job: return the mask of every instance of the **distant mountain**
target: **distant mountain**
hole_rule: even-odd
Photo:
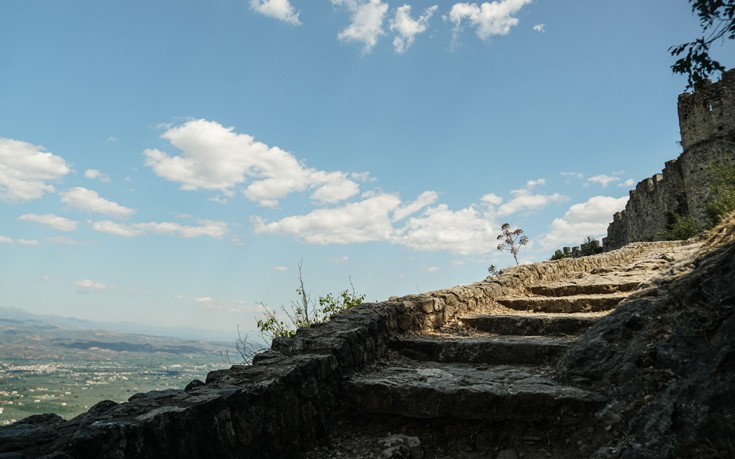
[[[136,334],[184,339],[226,343],[233,346],[237,338],[237,331],[227,332],[215,330],[199,329],[192,327],[165,327],[129,322],[115,322],[93,321],[54,315],[43,315],[35,314],[16,308],[0,307],[0,319],[4,321],[18,321],[35,322],[39,325],[52,325],[57,327],[84,330],[101,330],[132,334]]]

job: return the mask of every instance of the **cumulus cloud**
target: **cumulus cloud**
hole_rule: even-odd
[[[493,221],[490,213],[470,207],[454,211],[442,204],[431,207],[436,199],[435,192],[425,192],[413,202],[403,205],[397,195],[383,193],[367,196],[362,201],[351,203],[341,207],[315,210],[307,214],[287,217],[270,223],[259,217],[252,219],[255,233],[273,233],[291,236],[314,244],[343,244],[381,241],[401,245],[423,251],[435,251],[446,250],[454,253],[465,254],[485,252],[492,248],[495,237],[494,227],[499,227]],[[424,209],[421,213],[405,220],[410,215]],[[403,225],[395,226],[405,219]]]
[[[542,248],[557,248],[565,244],[578,244],[587,236],[598,236],[606,234],[607,226],[612,220],[613,214],[623,209],[627,203],[628,197],[615,198],[606,196],[595,196],[583,203],[575,204],[569,208],[563,217],[554,219],[550,226],[550,231],[542,238],[540,244]]]
[[[28,221],[46,225],[58,230],[68,232],[73,231],[77,228],[78,224],[76,221],[52,214],[44,214],[40,215],[31,213],[22,215],[17,219],[20,221]]]
[[[618,184],[618,187],[632,187],[635,183],[635,181],[631,178],[630,178],[626,180],[625,181]]]
[[[438,198],[438,193],[431,191],[425,191],[416,200],[400,207],[393,211],[392,218],[393,221],[398,221],[403,219],[409,215],[413,214],[426,207],[434,203]]]
[[[41,244],[36,240],[20,239],[16,239],[1,235],[0,236],[0,243],[4,244],[13,245],[34,246],[38,246]]]
[[[548,194],[539,194],[532,191],[535,187],[546,184],[544,179],[538,179],[536,180],[529,180],[524,188],[512,190],[510,193],[513,197],[507,202],[499,207],[497,211],[497,216],[506,216],[518,213],[524,211],[533,211],[541,209],[551,204],[556,203],[564,202],[570,199],[566,196],[558,193]]]
[[[299,14],[293,7],[288,0],[250,0],[250,7],[255,11],[266,16],[271,17],[284,22],[295,25],[300,25]]]
[[[101,182],[108,183],[112,181],[107,175],[96,169],[86,169],[84,173],[85,178],[92,180],[98,180]]]
[[[61,193],[61,202],[65,204],[71,208],[85,212],[97,213],[115,217],[127,217],[135,213],[135,210],[103,198],[97,192],[81,187],[75,187]]]
[[[109,289],[110,287],[106,284],[98,282],[89,279],[85,279],[77,282],[76,281],[77,293],[82,294],[98,293]]]
[[[7,202],[21,202],[41,198],[45,193],[54,192],[54,187],[48,183],[58,180],[71,171],[63,158],[46,151],[43,147],[30,144],[26,142],[0,137],[0,200]]]
[[[618,181],[620,181],[620,177],[601,174],[602,175],[596,175],[588,178],[587,181],[589,182],[601,184],[604,189],[611,183]]]
[[[546,184],[543,179],[528,181],[523,188],[511,191],[511,199],[506,201],[500,196],[490,193],[481,197],[478,204],[473,204],[456,210],[438,202],[438,193],[431,191],[422,192],[414,201],[403,202],[398,195],[383,192],[363,194],[360,200],[335,207],[317,209],[303,215],[294,215],[271,221],[258,217],[252,217],[253,231],[257,234],[280,234],[316,244],[343,244],[373,242],[388,242],[421,251],[445,251],[462,255],[487,253],[496,247],[496,239],[500,226],[500,218],[519,212],[537,210],[551,204],[566,201],[567,197],[557,193],[545,194],[534,192],[534,188]]]
[[[383,27],[384,18],[389,8],[388,4],[384,3],[380,0],[331,0],[332,4],[336,6],[344,6],[351,14],[351,24],[338,34],[339,39],[345,41],[355,41],[363,44],[363,53],[369,53],[377,43],[380,37],[385,34]]]
[[[291,154],[276,147],[270,147],[245,134],[240,134],[215,122],[200,119],[190,121],[167,130],[161,136],[181,151],[181,155],[171,155],[156,149],[144,150],[145,162],[159,177],[181,184],[181,190],[215,190],[231,197],[239,186],[246,198],[265,206],[276,206],[281,199],[293,192],[312,191],[311,198],[320,203],[332,204],[349,198],[359,192],[359,186],[348,174],[338,171],[328,172],[306,167]]]
[[[410,218],[402,229],[397,230],[392,242],[400,244],[416,250],[427,251],[438,251],[445,250],[459,254],[466,255],[486,252],[494,247],[494,243],[499,225],[492,220],[491,215],[470,207],[455,211],[450,210],[446,205],[442,204],[426,210],[422,215]]]
[[[410,15],[411,9],[411,5],[404,5],[397,8],[394,17],[390,23],[390,30],[397,32],[393,42],[393,46],[396,53],[402,54],[412,45],[417,35],[426,31],[431,18],[439,6],[434,5],[426,9],[423,15],[414,20]]]
[[[397,196],[389,194],[377,194],[358,202],[351,203],[339,208],[331,208],[317,209],[308,214],[286,217],[278,221],[268,222],[259,217],[253,217],[253,225],[255,233],[272,233],[290,235],[304,240],[311,243],[322,244],[342,244],[389,240],[393,229],[389,214],[399,208],[400,200]]]
[[[475,28],[476,35],[482,40],[486,40],[495,35],[507,35],[513,27],[520,22],[515,16],[525,5],[530,4],[533,0],[499,0],[494,2],[472,3],[457,3],[453,5],[448,15],[448,19],[454,24],[454,31],[455,39],[462,30],[462,26],[465,21]]]
[[[537,24],[533,26],[533,30],[537,32],[541,33],[545,32],[545,24]]]
[[[91,223],[92,228],[96,231],[126,237],[134,237],[152,234],[169,235],[177,235],[186,238],[191,238],[205,236],[214,238],[218,238],[224,236],[228,230],[227,224],[221,221],[201,220],[198,225],[184,225],[174,222],[149,222],[126,224],[115,222],[108,220],[96,221]]]

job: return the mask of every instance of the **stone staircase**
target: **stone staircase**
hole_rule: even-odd
[[[515,294],[497,298],[493,304],[451,320],[439,330],[400,335],[391,339],[387,356],[343,381],[342,391],[345,408],[333,418],[336,432],[328,443],[311,452],[309,458],[353,457],[416,458],[569,458],[590,456],[582,437],[605,434],[596,425],[594,414],[604,407],[607,401],[605,395],[558,383],[553,378],[553,366],[582,334],[632,293],[646,287],[648,281],[675,260],[663,252],[656,252],[623,266],[596,269],[588,273],[577,273],[570,279],[524,287]],[[392,447],[383,447],[379,439],[383,436],[394,438]]]

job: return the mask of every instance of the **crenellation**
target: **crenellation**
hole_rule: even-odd
[[[629,193],[629,199],[624,211],[615,214],[608,228],[608,236],[604,240],[605,251],[617,249],[631,242],[662,240],[674,215],[691,217],[698,227],[706,228],[710,223],[706,210],[711,194],[710,187],[705,185],[713,181],[713,169],[720,165],[735,164],[735,69],[724,73],[721,81],[707,86],[691,94],[682,94],[679,98],[679,118],[683,151],[678,158],[666,162],[663,171],[641,181]]]

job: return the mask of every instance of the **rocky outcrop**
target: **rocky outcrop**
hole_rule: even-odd
[[[640,243],[600,255],[514,267],[479,283],[361,306],[310,329],[299,330],[295,337],[276,340],[270,350],[257,356],[253,365],[212,371],[204,381],[193,381],[185,389],[136,394],[127,403],[101,402],[86,413],[68,421],[53,415],[34,416],[0,429],[0,458],[181,458],[230,457],[235,458],[328,457],[515,457],[519,454],[564,458],[646,451],[679,434],[678,425],[690,426],[696,438],[723,446],[704,434],[708,428],[725,438],[732,437],[731,411],[732,336],[726,327],[732,302],[732,230],[727,230],[708,243]],[[554,313],[506,307],[522,300],[538,309],[544,298],[575,304],[569,297],[585,296],[581,313],[570,307]],[[632,295],[605,318],[611,305],[599,306],[593,300]],[[701,304],[697,309],[678,311],[662,302],[666,298]],[[697,325],[704,328],[703,337],[682,339],[674,330],[691,336]],[[693,405],[681,408],[669,401],[667,393]],[[622,434],[632,429],[642,432],[632,444]],[[679,355],[690,359],[693,379],[682,378],[690,367]],[[682,258],[699,251],[708,255],[682,262]],[[690,424],[678,418],[678,412],[693,416]],[[644,387],[644,392],[625,391],[629,385]],[[663,411],[646,412],[659,401]],[[652,354],[659,365],[647,370]],[[671,341],[654,353],[660,339]],[[599,381],[609,379],[614,391]],[[705,378],[714,382],[701,390]],[[659,317],[680,321],[670,324]],[[695,412],[696,405],[710,407]]]

